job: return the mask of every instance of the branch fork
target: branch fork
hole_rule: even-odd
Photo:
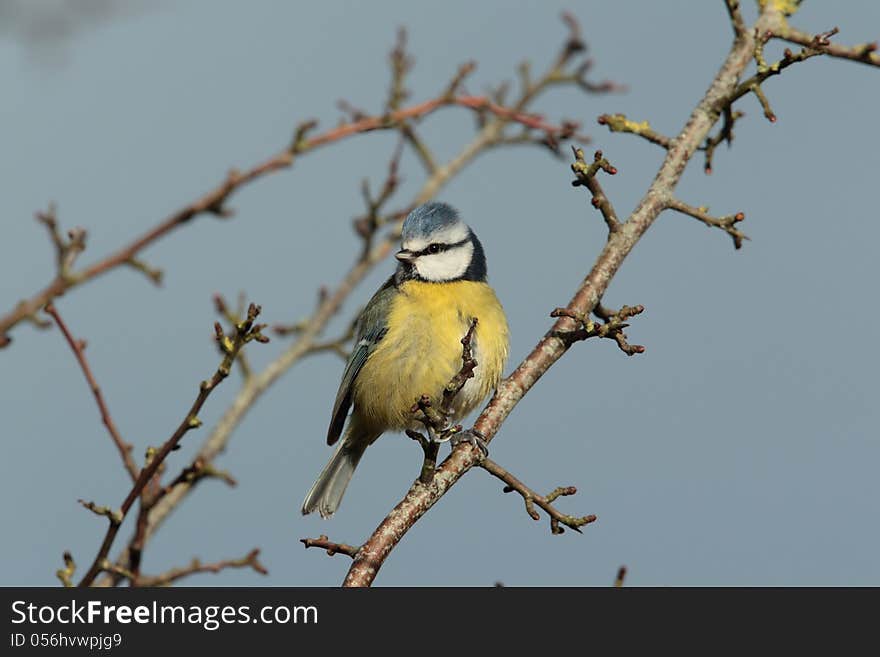
[[[644,306],[623,306],[620,310],[614,311],[604,308],[601,304],[597,304],[593,312],[602,322],[596,323],[588,315],[566,308],[558,307],[550,313],[551,318],[566,317],[576,321],[581,327],[571,331],[560,331],[555,334],[569,344],[593,337],[612,339],[617,343],[619,348],[628,356],[644,353],[645,347],[641,345],[632,345],[628,343],[624,329],[629,327],[627,320],[643,312]]]
[[[571,167],[576,177],[571,186],[586,186],[592,196],[592,206],[600,210],[610,233],[616,233],[620,228],[620,222],[612,205],[597,179],[596,175],[600,170],[610,175],[616,175],[617,171],[603,155],[601,150],[595,151],[592,163],[586,163],[583,149],[572,147],[575,159]]]
[[[201,382],[197,396],[182,422],[168,440],[163,443],[159,449],[150,451],[146,465],[142,468],[118,511],[112,511],[105,507],[98,507],[92,503],[82,503],[93,512],[108,516],[110,523],[98,552],[89,569],[78,584],[82,587],[91,585],[100,573],[108,570],[108,555],[123,521],[136,501],[141,499],[141,507],[138,516],[136,535],[132,542],[132,566],[129,570],[137,582],[139,576],[140,546],[144,539],[149,510],[165,495],[154,479],[159,475],[168,455],[178,447],[184,435],[201,424],[198,414],[211,392],[228,376],[233,363],[241,350],[247,343],[254,341],[263,343],[269,340],[261,331],[267,325],[255,323],[261,308],[252,302],[248,308],[246,317],[236,324],[234,334],[227,336],[219,324],[215,322],[215,337],[223,355],[222,361],[211,378]],[[158,490],[150,496],[149,490]]]
[[[526,512],[534,521],[540,520],[540,515],[535,507],[541,508],[549,516],[551,533],[555,535],[564,533],[564,527],[567,527],[581,534],[580,527],[593,522],[598,518],[593,514],[580,517],[563,514],[553,504],[557,498],[576,494],[577,490],[574,486],[558,487],[545,496],[538,494],[505,469],[487,457],[479,464],[482,468],[505,483],[503,493],[517,492],[523,499]]]

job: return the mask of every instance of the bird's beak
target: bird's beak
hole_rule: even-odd
[[[395,254],[396,259],[401,262],[406,263],[410,263],[414,260],[415,256],[411,251],[405,250],[401,250]]]

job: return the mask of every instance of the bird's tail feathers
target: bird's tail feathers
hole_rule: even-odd
[[[302,505],[302,514],[306,515],[317,510],[323,518],[329,518],[338,508],[344,494],[359,462],[366,448],[375,440],[374,436],[365,437],[361,436],[355,436],[351,425],[345,436],[309,491]]]

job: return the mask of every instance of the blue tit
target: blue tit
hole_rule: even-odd
[[[402,225],[402,249],[396,255],[398,264],[395,272],[370,300],[358,318],[355,347],[349,359],[338,390],[327,435],[328,445],[336,443],[343,431],[350,406],[352,410],[343,439],[303,501],[302,514],[318,511],[324,519],[336,511],[365,449],[385,432],[424,428],[410,410],[420,395],[428,395],[439,404],[444,388],[462,366],[462,337],[466,334],[473,318],[479,319],[471,341],[477,368],[454,400],[451,421],[460,420],[479,405],[499,384],[508,354],[509,334],[505,313],[493,289],[488,285],[486,260],[481,242],[451,206],[433,201],[414,209]]]

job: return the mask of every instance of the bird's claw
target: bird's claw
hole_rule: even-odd
[[[474,429],[457,432],[450,437],[450,443],[453,449],[458,445],[462,443],[467,443],[477,448],[482,452],[483,458],[488,457],[488,443],[482,433]]]

